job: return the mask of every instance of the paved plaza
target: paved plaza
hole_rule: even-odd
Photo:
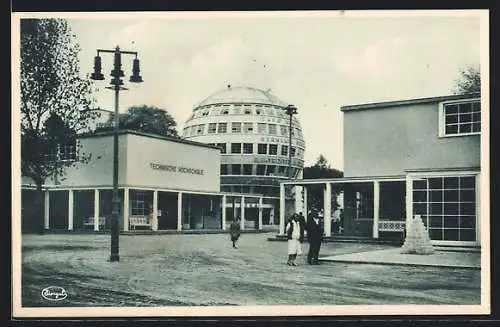
[[[310,266],[304,263],[308,245],[303,243],[303,253],[298,259],[299,267],[287,267],[287,242],[267,242],[270,233],[243,234],[238,249],[232,249],[228,234],[186,235],[120,235],[120,248],[121,262],[108,263],[110,235],[53,234],[49,235],[22,235],[22,302],[24,307],[73,306],[151,306],[263,305],[278,304],[294,305],[307,304],[314,305],[329,304],[337,305],[360,304],[480,304],[480,269],[464,269],[460,267],[445,267],[410,265],[384,265],[368,263],[362,264],[346,260],[327,262],[317,266]],[[383,253],[398,251],[394,247],[383,245],[332,242],[322,244],[321,253],[322,258],[357,256],[370,253]],[[65,300],[55,303],[43,299],[40,292],[48,286],[61,286],[69,293]],[[439,252],[438,256],[445,256],[450,253]]]

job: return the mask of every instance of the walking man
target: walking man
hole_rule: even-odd
[[[319,260],[318,260],[321,243],[324,231],[320,220],[316,212],[312,212],[307,221],[307,236],[309,244],[309,250],[307,260],[308,264],[313,265],[319,264]]]
[[[235,219],[234,219],[230,226],[230,232],[231,240],[233,248],[237,249],[236,245],[236,241],[237,242],[241,234],[240,224],[240,220],[239,217]]]

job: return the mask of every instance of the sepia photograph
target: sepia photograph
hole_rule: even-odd
[[[12,12],[12,271],[13,317],[120,317],[422,315],[482,315],[490,313],[489,40],[488,10],[141,12]]]

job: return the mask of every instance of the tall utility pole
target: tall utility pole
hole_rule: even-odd
[[[94,73],[91,74],[91,79],[96,80],[104,80],[104,76],[101,72],[101,60],[100,53],[114,53],[114,68],[109,75],[113,77],[110,83],[112,86],[106,88],[115,91],[114,125],[113,142],[113,185],[112,208],[111,231],[111,247],[110,262],[119,261],[119,223],[120,201],[118,191],[118,166],[119,160],[118,156],[119,116],[119,90],[128,90],[122,86],[124,73],[121,69],[121,54],[135,55],[133,62],[133,73],[129,81],[135,83],[143,82],[140,72],[138,54],[137,52],[127,51],[121,51],[118,46],[113,50],[109,50],[97,49],[97,55],[94,59]]]
[[[288,106],[284,108],[284,109],[286,113],[289,117],[289,143],[288,156],[289,156],[287,172],[287,177],[291,179],[292,177],[292,172],[291,168],[292,160],[292,121],[293,115],[297,114],[297,108],[293,105],[288,105]]]

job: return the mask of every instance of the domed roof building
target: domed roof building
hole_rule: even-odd
[[[192,114],[185,123],[182,133],[183,138],[194,141],[216,145],[221,149],[221,191],[236,193],[253,194],[259,194],[271,198],[279,198],[279,180],[291,178],[301,178],[304,162],[304,155],[305,145],[299,120],[293,114],[291,128],[292,132],[291,147],[291,171],[288,173],[289,150],[289,137],[290,119],[285,109],[288,105],[266,90],[248,87],[234,87],[229,85],[224,89],[216,92],[206,98],[193,108]]]

